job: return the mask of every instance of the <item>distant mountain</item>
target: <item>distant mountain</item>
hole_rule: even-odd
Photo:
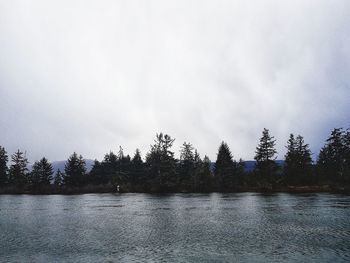
[[[54,172],[55,174],[58,169],[62,172],[64,172],[64,168],[65,166],[66,160],[62,161],[55,161],[51,162],[53,169]],[[84,159],[84,160],[86,164],[86,168],[87,172],[90,172],[94,163],[94,160],[88,159]],[[31,172],[32,167],[32,163],[31,166],[30,164],[28,168]]]
[[[53,168],[55,174],[57,170],[60,169],[61,172],[64,172],[64,169],[66,161],[54,161],[51,163],[53,167]],[[86,164],[86,168],[87,172],[91,172],[89,171],[91,170],[94,163],[94,160],[88,159],[84,159],[84,160]]]
[[[244,168],[245,172],[249,172],[254,170],[256,163],[256,161],[250,160],[248,161],[244,161]],[[284,160],[277,160],[275,161],[278,166],[282,167],[284,164]],[[211,165],[211,170],[214,171],[215,163],[216,162],[212,162]]]
[[[245,171],[247,172],[251,171],[255,168],[256,162],[257,161],[245,161],[244,163],[245,167]],[[275,161],[276,163],[279,167],[283,167],[284,165],[284,160],[277,160]]]

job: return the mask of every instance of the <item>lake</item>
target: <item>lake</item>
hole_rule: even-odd
[[[181,194],[161,195],[137,194],[37,195],[0,195],[0,262],[145,262],[335,262],[350,262],[350,196],[333,194],[275,194],[267,195],[255,193],[223,194]]]

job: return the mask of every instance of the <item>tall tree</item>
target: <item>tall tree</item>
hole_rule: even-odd
[[[347,129],[343,136],[344,158],[344,182],[349,185],[350,185],[350,128],[348,129]]]
[[[215,163],[215,168],[214,172],[217,183],[220,190],[227,190],[237,186],[235,184],[237,179],[235,174],[233,157],[228,145],[224,142],[222,142],[219,147],[218,153],[217,155],[217,159]]]
[[[64,181],[66,185],[75,186],[81,186],[85,183],[85,179],[86,171],[85,162],[82,156],[78,156],[76,152],[74,152],[68,159],[65,165],[65,176]]]
[[[211,170],[211,162],[208,156],[204,156],[203,160],[197,159],[197,161],[195,161],[196,167],[195,172],[195,176],[194,191],[203,192],[209,192],[213,190],[213,176]]]
[[[41,160],[34,163],[31,174],[31,182],[34,186],[39,187],[47,185],[50,185],[53,178],[52,176],[53,174],[53,170],[52,166],[44,156]]]
[[[284,173],[286,180],[287,184],[294,185],[302,185],[311,183],[312,167],[312,163],[311,152],[307,143],[306,145],[303,138],[300,134],[295,138],[293,134],[290,134],[289,140],[288,140],[286,148],[287,148],[287,152],[285,156]]]
[[[128,182],[129,181],[130,171],[130,167],[131,159],[129,155],[126,155],[125,157],[123,149],[120,145],[118,153],[117,166],[116,174],[113,178],[114,185],[115,184],[123,184]]]
[[[277,167],[275,161],[276,157],[275,156],[277,152],[275,148],[275,144],[276,142],[273,136],[270,136],[268,129],[264,128],[260,141],[256,149],[256,154],[254,158],[256,161],[255,171],[262,180],[263,181],[271,183],[274,181],[274,177],[276,173]]]
[[[24,154],[24,153],[19,150],[18,151],[14,153],[11,157],[12,165],[11,163],[10,170],[9,179],[10,183],[20,188],[24,186],[28,183],[28,171],[27,164],[28,166],[28,161]]]
[[[62,186],[63,182],[63,180],[64,176],[60,170],[59,168],[56,172],[54,179],[54,186],[58,187]]]
[[[349,130],[345,131],[341,128],[334,128],[327,140],[325,146],[321,150],[318,157],[317,162],[318,173],[322,176],[323,180],[331,182],[338,182],[343,183],[347,181],[347,162],[349,150]]]
[[[134,185],[138,184],[139,185],[145,184],[144,183],[144,176],[145,174],[144,163],[142,159],[140,150],[138,149],[136,149],[135,153],[131,161],[131,166],[130,170],[131,174],[131,183]]]
[[[91,172],[97,172],[97,168],[98,169],[98,173],[102,173],[99,177],[100,184],[106,184],[111,182],[113,177],[114,179],[117,175],[117,172],[119,168],[119,159],[117,155],[112,151],[111,151],[104,156],[104,160],[101,163],[101,167],[97,164],[96,168],[94,164],[93,171]]]
[[[148,172],[152,182],[153,186],[157,187],[159,191],[173,191],[176,183],[176,161],[174,157],[174,152],[171,151],[171,148],[175,140],[166,134],[161,133],[156,135],[156,138],[153,145],[151,145],[151,149],[146,158],[146,163],[148,168]]]
[[[235,178],[234,182],[237,187],[241,186],[243,182],[245,173],[244,168],[245,168],[245,164],[243,160],[241,158],[237,161],[234,160],[234,170]]]
[[[96,185],[99,185],[108,183],[108,180],[106,176],[105,175],[105,171],[102,163],[97,160],[95,160],[93,165],[89,173],[89,183]]]
[[[8,158],[7,151],[6,153],[5,148],[0,146],[0,187],[3,186],[7,183],[8,179],[8,165],[7,167]]]
[[[191,188],[191,184],[194,184],[193,180],[195,169],[195,155],[193,146],[189,143],[184,142],[180,150],[180,159],[179,166],[178,179],[178,183],[179,187],[183,190],[190,190]],[[196,157],[199,158],[199,156]]]

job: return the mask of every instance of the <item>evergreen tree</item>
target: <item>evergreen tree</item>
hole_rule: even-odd
[[[82,156],[78,156],[76,152],[74,152],[68,159],[65,165],[65,176],[64,181],[66,185],[75,186],[82,186],[85,182],[85,177],[86,173],[85,162]]]
[[[200,188],[200,182],[201,178],[200,175],[201,169],[203,165],[203,161],[200,157],[199,153],[198,152],[196,148],[194,151],[193,170],[191,177],[191,187],[192,191],[198,191],[200,190],[196,190]]]
[[[254,158],[256,161],[255,171],[262,181],[270,183],[274,182],[274,178],[276,173],[277,167],[275,163],[275,159],[276,159],[275,155],[277,152],[275,149],[275,141],[273,136],[270,136],[268,129],[264,128],[259,144],[256,149],[256,154]]]
[[[118,151],[118,157],[116,174],[113,179],[114,184],[123,184],[128,182],[129,181],[130,171],[130,167],[131,159],[129,155],[126,155],[125,157],[123,149],[120,145],[119,153]]]
[[[27,166],[28,162],[26,156],[25,158],[24,153],[19,150],[11,156],[11,159],[12,163],[10,167],[9,179],[10,183],[20,188],[24,186],[28,183],[28,170]]]
[[[97,160],[95,160],[91,170],[90,169],[89,176],[89,183],[96,185],[107,184],[108,182],[107,177],[105,176],[103,164]]]
[[[235,177],[234,184],[237,186],[241,186],[243,181],[245,172],[244,169],[245,165],[243,160],[240,157],[239,161],[235,161],[234,159],[234,171]]]
[[[156,138],[153,145],[151,145],[151,149],[146,158],[146,162],[150,178],[153,184],[152,188],[157,187],[159,191],[173,191],[175,186],[176,172],[176,161],[174,157],[174,153],[170,150],[172,146],[175,139],[173,139],[167,134],[160,133],[156,135]]]
[[[0,146],[0,187],[5,185],[7,183],[8,179],[8,166],[7,168],[8,157],[7,153],[5,150],[5,148]]]
[[[214,172],[217,183],[220,190],[227,190],[237,186],[236,183],[236,177],[234,169],[234,163],[232,154],[227,143],[223,142],[222,142],[219,148],[216,162],[215,163],[215,168]]]
[[[33,186],[38,187],[44,186],[46,185],[50,185],[52,180],[53,170],[52,166],[44,156],[41,160],[34,163],[31,174],[31,182]]]
[[[139,185],[145,184],[144,183],[144,176],[145,174],[144,163],[142,159],[140,150],[138,149],[136,149],[136,151],[131,161],[131,183],[134,185],[138,184]]]
[[[54,180],[54,186],[58,187],[62,186],[63,182],[63,180],[64,176],[60,170],[61,169],[58,169],[55,175]]]
[[[299,135],[295,138],[293,134],[290,134],[290,137],[287,143],[287,152],[285,156],[284,172],[287,184],[294,185],[298,185],[309,184],[311,183],[312,163],[311,152],[309,148],[309,145],[304,143],[303,137]]]
[[[195,162],[195,155],[193,146],[189,143],[184,142],[181,149],[180,150],[180,161],[179,163],[178,184],[181,189],[189,190],[191,189],[191,185],[195,183],[194,180]],[[199,158],[199,155],[196,157]]]
[[[30,174],[30,180],[32,185],[36,187],[38,187],[40,183],[41,171],[41,167],[39,162],[35,162],[32,167],[32,170]]]
[[[213,184],[213,176],[211,170],[211,163],[210,159],[206,156],[202,160],[198,160],[194,163],[196,163],[196,167],[195,174],[196,181],[194,185],[194,191],[203,192],[208,192],[212,190]]]
[[[117,172],[119,168],[119,160],[118,156],[111,151],[109,153],[104,156],[104,160],[102,161],[101,166],[96,166],[95,168],[102,172],[101,176],[99,177],[100,179],[101,184],[104,184],[109,183],[113,180],[111,179],[114,178],[117,176]],[[96,170],[93,168],[95,173]]]
[[[348,171],[349,157],[349,130],[345,131],[341,128],[334,128],[327,140],[325,146],[321,150],[317,162],[317,169],[323,180],[330,182],[335,182],[344,183],[348,181],[347,175]]]
[[[344,179],[344,183],[350,185],[350,129],[347,129],[343,136],[343,143],[344,153],[343,151],[344,157],[344,176],[343,174]]]

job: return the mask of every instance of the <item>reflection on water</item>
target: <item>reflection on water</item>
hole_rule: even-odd
[[[330,194],[305,194],[301,195],[279,194],[265,195],[253,193],[231,194],[217,194],[184,194],[162,195],[132,194],[115,195],[109,194],[97,194],[66,196],[31,196],[27,195],[9,196],[0,196],[0,262],[332,262],[350,262],[350,197]]]

